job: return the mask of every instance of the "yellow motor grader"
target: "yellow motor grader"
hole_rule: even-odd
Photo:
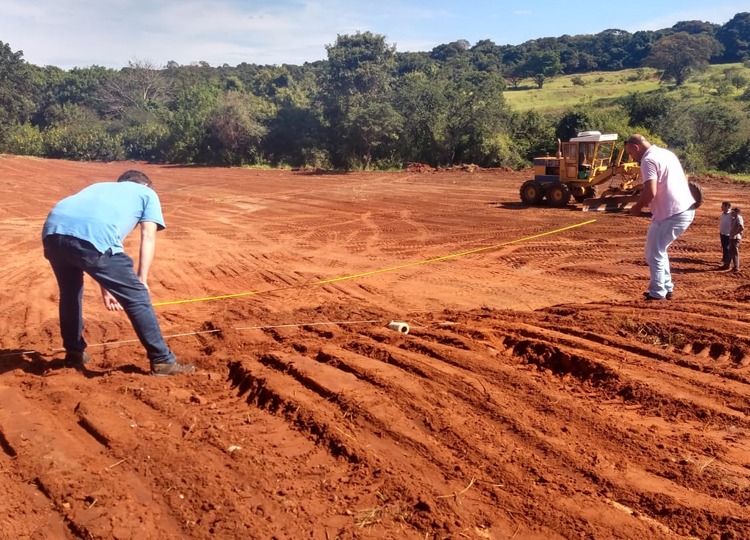
[[[618,134],[603,134],[598,131],[585,131],[566,142],[558,142],[558,155],[534,158],[534,178],[523,183],[520,189],[520,198],[524,205],[538,205],[545,201],[551,207],[562,207],[569,204],[571,197],[583,205],[583,211],[621,211],[632,207],[639,198],[642,185],[639,163],[629,160],[623,162],[624,145],[614,157]],[[692,191],[698,204],[702,201],[702,191],[696,183],[690,182]]]

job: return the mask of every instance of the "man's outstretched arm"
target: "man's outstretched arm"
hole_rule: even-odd
[[[140,281],[148,288],[148,274],[154,258],[155,252],[157,225],[155,222],[141,222],[140,226],[141,238],[139,258],[139,264],[137,274]]]

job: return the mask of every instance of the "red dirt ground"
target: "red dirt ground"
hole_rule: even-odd
[[[648,219],[624,214],[583,213],[576,205],[561,209],[521,207],[517,191],[526,173],[476,169],[395,173],[337,174],[52,161],[0,156],[0,340],[0,539],[58,539],[241,538],[254,539],[598,539],[750,538],[750,286],[746,274],[717,271],[719,201],[748,202],[749,188],[720,178],[702,178],[706,199],[689,231],[671,247],[676,299],[653,304],[639,300],[648,280],[642,253]],[[195,375],[155,379],[123,313],[106,312],[93,282],[86,281],[86,333],[93,359],[85,373],[63,367],[57,323],[57,288],[40,246],[40,226],[53,203],[95,181],[111,180],[133,166],[150,174],[161,197],[168,229],[160,234],[150,285],[164,333],[177,356],[200,367]],[[387,328],[391,320],[410,324],[408,335]],[[137,237],[125,245],[137,257]]]

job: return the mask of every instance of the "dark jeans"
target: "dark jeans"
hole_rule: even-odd
[[[731,261],[730,250],[730,236],[726,235],[720,234],[720,237],[722,249],[722,260],[724,266],[729,266]]]
[[[149,291],[138,278],[135,272],[132,259],[124,253],[112,254],[111,250],[102,254],[89,242],[67,235],[49,235],[43,241],[45,258],[49,260],[58,282],[60,291],[59,314],[62,339],[65,351],[83,351],[87,345],[82,335],[83,327],[83,273],[87,273],[121,304],[129,319],[152,364],[175,362],[175,357],[164,341],[151,301]]]

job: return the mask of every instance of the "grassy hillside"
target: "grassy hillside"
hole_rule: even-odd
[[[661,85],[657,71],[648,67],[614,72],[594,72],[578,75],[564,75],[548,79],[541,90],[536,88],[530,79],[523,80],[518,89],[508,88],[504,94],[507,101],[514,109],[521,111],[534,110],[545,113],[559,113],[581,103],[602,107],[610,106],[616,99],[631,93],[654,91]],[[717,92],[717,83],[725,78],[724,74],[727,69],[738,68],[750,81],[750,68],[739,64],[723,64],[710,66],[707,72],[696,75],[680,88],[669,85],[667,87],[685,99],[697,99]],[[733,89],[728,98],[741,94],[744,90]],[[573,80],[579,80],[579,84],[575,84]]]

